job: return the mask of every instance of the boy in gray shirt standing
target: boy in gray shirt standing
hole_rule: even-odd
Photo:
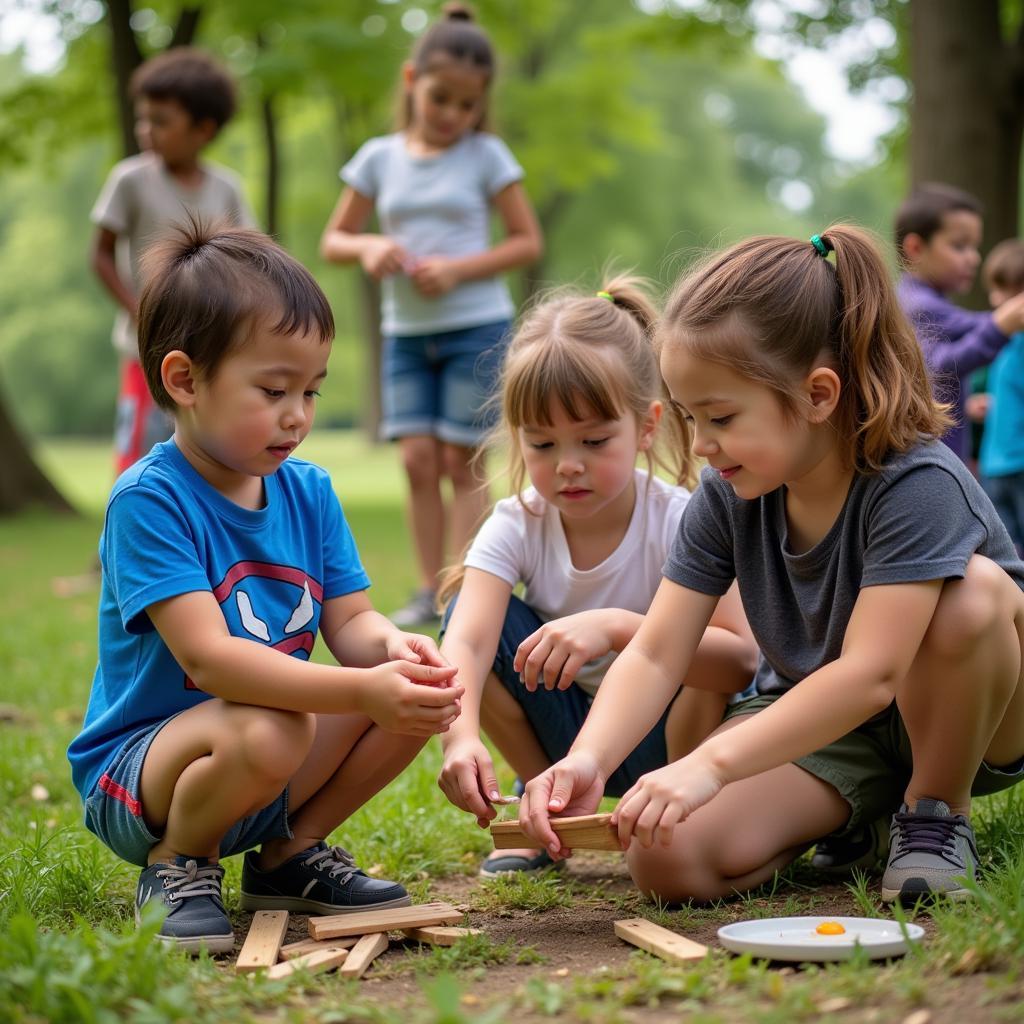
[[[226,72],[206,54],[190,48],[175,48],[142,64],[133,77],[131,86],[136,108],[136,133],[142,152],[119,162],[111,171],[90,216],[95,228],[91,266],[118,306],[112,340],[122,359],[115,431],[115,468],[118,475],[148,452],[152,445],[169,437],[173,427],[168,417],[152,403],[139,362],[136,328],[140,259],[146,248],[191,215],[241,226],[255,226],[236,176],[228,170],[199,159],[201,153],[231,118],[236,110],[235,86]]]

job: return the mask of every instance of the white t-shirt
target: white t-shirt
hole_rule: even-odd
[[[674,541],[682,513],[691,493],[638,469],[634,471],[637,500],[624,539],[607,559],[592,569],[579,570],[573,565],[558,509],[544,501],[532,486],[520,497],[502,499],[480,529],[465,558],[464,566],[486,571],[515,586],[521,581],[525,586],[523,599],[544,622],[586,610],[617,607],[645,615],[662,578],[662,569]],[[575,682],[593,696],[615,656],[613,652],[585,664]]]

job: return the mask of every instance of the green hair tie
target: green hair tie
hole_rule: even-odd
[[[614,296],[610,293],[604,290],[600,290],[595,293],[596,297],[601,298],[613,303],[615,302]]]
[[[835,250],[830,241],[823,239],[820,235],[816,234],[810,238],[810,241],[819,255],[823,258],[827,258],[829,252]]]

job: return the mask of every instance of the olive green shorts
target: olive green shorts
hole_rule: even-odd
[[[910,740],[894,701],[890,707],[848,734],[807,756],[797,759],[794,763],[816,777],[833,786],[850,806],[851,814],[840,835],[898,811],[913,769]],[[1013,786],[1024,779],[1024,757],[1018,763],[1000,769],[982,762],[972,786],[972,796],[988,795]],[[780,695],[757,695],[728,706],[723,720],[756,713],[771,705]]]

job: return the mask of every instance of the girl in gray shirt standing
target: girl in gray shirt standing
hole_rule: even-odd
[[[884,260],[866,232],[840,225],[806,242],[778,237],[752,238],[713,258],[678,284],[663,317],[661,366],[672,396],[691,424],[694,453],[707,460],[700,487],[688,503],[658,591],[642,625],[607,674],[570,754],[527,785],[520,816],[526,830],[555,856],[564,854],[548,815],[592,812],[607,777],[670,701],[720,597],[735,580],[763,660],[756,676],[757,695],[730,706],[720,729],[691,754],[641,778],[620,800],[613,816],[637,885],[665,900],[714,899],[760,885],[822,836],[844,837],[884,815],[891,816],[890,843],[881,896],[888,900],[932,894],[965,895],[979,859],[969,818],[971,797],[1010,787],[1024,778],[1024,567],[985,493],[959,460],[937,440],[948,427],[947,409],[932,398],[921,350],[897,304]]]
[[[366,272],[382,282],[382,436],[398,442],[409,485],[409,518],[418,559],[419,588],[407,606],[392,615],[395,624],[424,623],[434,618],[437,577],[445,562],[446,533],[453,553],[462,552],[487,508],[486,489],[474,456],[490,425],[484,406],[494,390],[513,311],[511,296],[498,274],[533,261],[541,254],[541,233],[520,182],[524,173],[502,140],[486,131],[487,108],[495,61],[490,42],[462,4],[446,4],[444,17],[422,36],[401,73],[404,96],[400,131],[368,141],[340,171],[346,186],[324,233],[322,255],[333,262],[360,262]],[[492,246],[489,222],[493,208],[504,226],[504,239]],[[453,487],[450,514],[446,512],[440,484],[446,477]],[[364,232],[375,210],[381,233]]]

